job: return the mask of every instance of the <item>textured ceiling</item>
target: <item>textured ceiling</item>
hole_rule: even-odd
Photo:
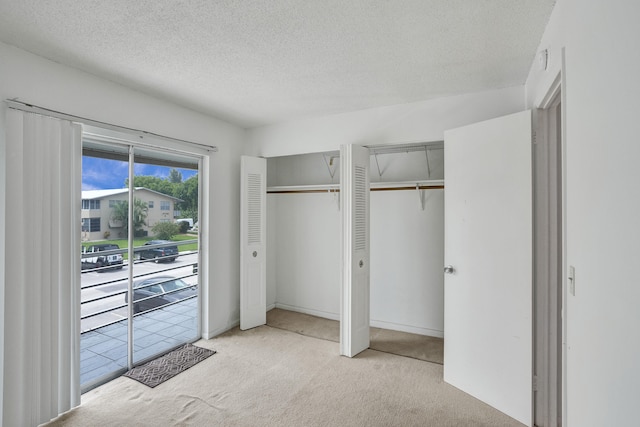
[[[247,127],[251,127],[299,118],[424,100],[437,97],[524,84],[555,0],[186,0],[18,0],[0,0],[0,41],[210,115]]]

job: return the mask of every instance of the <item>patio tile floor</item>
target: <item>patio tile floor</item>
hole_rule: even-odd
[[[143,314],[134,318],[134,363],[157,354],[161,354],[179,345],[197,339],[197,299],[193,298],[152,312]],[[104,379],[127,367],[127,319],[119,322],[81,334],[80,369],[81,384],[83,388],[92,383]]]

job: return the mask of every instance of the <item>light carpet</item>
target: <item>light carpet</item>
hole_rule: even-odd
[[[370,332],[370,349],[391,353],[439,364],[443,364],[444,344],[443,339],[441,338],[371,327]],[[270,310],[267,314],[267,325],[313,337],[338,342],[340,334],[340,326],[338,321],[277,308]]]
[[[213,339],[197,341],[198,346],[217,350],[217,354],[152,389],[128,378],[120,377],[83,395],[82,405],[48,424],[52,426],[353,426],[523,426],[518,422],[474,398],[443,382],[441,365],[367,349],[355,358],[339,357],[339,345],[331,341],[322,340],[267,326],[262,326],[248,331],[232,330]]]

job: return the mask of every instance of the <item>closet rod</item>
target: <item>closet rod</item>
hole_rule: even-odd
[[[267,189],[267,194],[289,194],[320,193],[331,194],[340,192],[340,188],[336,189],[302,189],[298,190],[292,189],[286,189],[281,190],[273,189],[271,190]],[[392,191],[421,190],[430,190],[443,189],[446,187],[443,185],[421,185],[423,186],[418,186],[408,187],[410,186],[396,187],[370,188],[370,191]]]
[[[341,191],[338,189],[334,190],[267,190],[267,194],[290,194],[317,193],[331,194]]]
[[[386,191],[409,190],[428,190],[443,189],[446,187],[443,185],[424,185],[424,186],[402,187],[395,187],[375,188],[371,188],[370,191]]]

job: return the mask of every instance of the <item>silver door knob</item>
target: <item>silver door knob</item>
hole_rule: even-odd
[[[452,274],[454,273],[454,269],[452,265],[448,265],[444,267],[444,273],[448,274]]]

